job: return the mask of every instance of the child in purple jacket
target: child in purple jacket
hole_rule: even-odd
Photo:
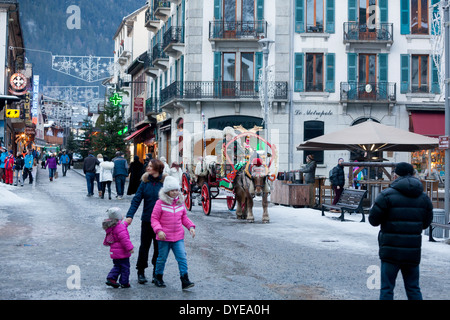
[[[104,220],[102,225],[104,230],[106,231],[106,235],[103,244],[110,247],[110,255],[113,260],[114,266],[108,274],[106,284],[115,288],[121,287],[124,288],[129,288],[130,263],[129,258],[134,251],[134,247],[132,243],[127,229],[128,223],[124,220],[119,208],[115,207],[107,209],[108,219]],[[119,283],[116,281],[120,278]]]

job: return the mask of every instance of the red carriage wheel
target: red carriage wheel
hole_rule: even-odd
[[[191,211],[192,207],[192,197],[189,179],[188,175],[185,172],[182,176],[182,192],[185,199],[185,205],[187,209],[187,210]]]
[[[201,197],[203,210],[205,214],[205,215],[209,215],[211,210],[211,194],[210,189],[207,183],[204,183],[201,190]]]
[[[227,199],[227,206],[230,211],[234,209],[236,204],[236,198],[233,196],[227,196],[226,201]]]

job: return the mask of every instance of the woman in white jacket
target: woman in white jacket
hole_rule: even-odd
[[[177,162],[173,162],[170,169],[169,174],[171,176],[175,178],[179,183],[181,187],[182,181],[182,177],[183,173],[181,168],[179,164]]]
[[[111,199],[111,184],[113,180],[113,175],[114,163],[112,162],[105,156],[104,161],[100,163],[99,168],[100,166],[100,181],[102,185],[102,193],[101,198],[104,199],[105,192],[106,190],[106,186],[108,187],[109,199],[110,201]]]

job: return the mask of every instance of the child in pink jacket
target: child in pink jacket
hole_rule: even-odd
[[[159,287],[165,287],[163,279],[163,274],[166,261],[170,250],[172,250],[178,263],[180,277],[182,284],[182,289],[186,289],[195,285],[189,281],[187,263],[186,252],[184,242],[184,231],[183,226],[187,228],[193,237],[195,237],[195,224],[187,217],[187,213],[182,195],[179,193],[180,187],[179,181],[170,176],[167,176],[159,193],[159,198],[154,207],[151,217],[151,225],[157,236],[158,244],[158,256],[155,267],[155,285]]]
[[[114,266],[108,274],[106,284],[115,288],[121,287],[124,288],[129,288],[130,263],[129,259],[134,250],[133,244],[131,243],[129,234],[127,229],[128,224],[123,218],[120,212],[120,208],[114,207],[107,210],[108,219],[104,220],[102,225],[104,230],[106,231],[106,235],[103,244],[110,247],[110,255],[113,260]],[[116,281],[120,278],[119,283]]]

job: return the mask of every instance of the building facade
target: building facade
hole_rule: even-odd
[[[147,3],[143,25],[135,23],[133,28],[147,29],[147,35],[141,35],[140,41],[148,44],[146,52],[135,52],[134,56],[141,55],[146,83],[145,92],[141,93],[145,100],[145,112],[150,130],[154,130],[153,142],[159,156],[164,156],[170,161],[185,162],[182,142],[188,133],[200,133],[203,127],[222,130],[225,126],[242,125],[248,129],[256,125],[265,127],[259,78],[264,66],[264,59],[260,39],[273,40],[268,57],[268,67],[271,82],[269,140],[277,145],[279,152],[278,170],[295,170],[305,163],[307,151],[297,151],[296,147],[303,141],[371,119],[385,124],[431,136],[443,135],[443,115],[444,105],[431,46],[433,7],[437,0],[343,0],[295,0],[285,1],[263,0],[182,0],[160,1],[153,0]],[[319,165],[316,174],[326,176],[339,157],[350,160],[358,156],[344,150],[314,152]],[[384,153],[377,156],[393,161],[411,161],[414,156],[408,153]],[[435,125],[423,126],[424,118],[437,119],[442,126]]]

